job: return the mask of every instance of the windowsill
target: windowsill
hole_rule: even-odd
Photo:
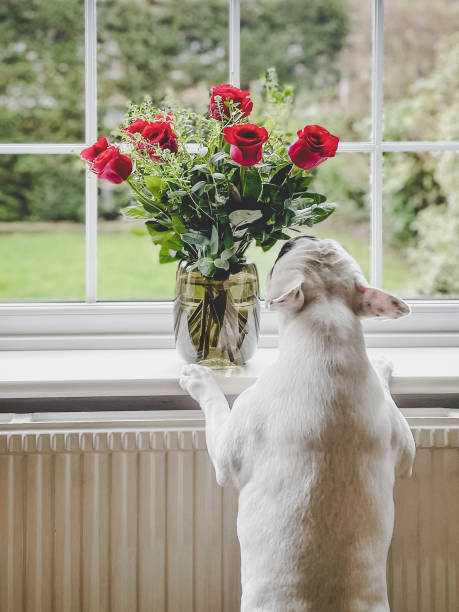
[[[42,351],[0,351],[0,398],[83,398],[181,396],[185,394],[178,384],[178,378],[183,362],[174,349],[137,349],[133,350],[64,350]],[[370,358],[383,355],[394,363],[394,373],[390,389],[394,395],[459,395],[459,348],[453,347],[423,348],[368,348]],[[219,382],[226,395],[236,395],[252,384],[268,364],[274,361],[277,349],[261,348],[242,371],[227,377],[219,375]]]

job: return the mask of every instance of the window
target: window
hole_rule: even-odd
[[[55,339],[58,334],[123,332],[127,334],[160,333],[168,326],[175,268],[157,263],[157,255],[141,228],[118,220],[118,210],[130,198],[127,191],[99,181],[80,164],[76,153],[119,124],[128,99],[139,100],[146,94],[179,96],[184,102],[205,110],[209,85],[229,80],[251,89],[254,100],[260,97],[260,72],[274,64],[282,81],[296,84],[296,105],[289,124],[293,133],[308,123],[321,123],[342,138],[337,156],[320,167],[314,184],[342,206],[316,233],[338,238],[358,260],[371,282],[413,300],[414,316],[394,328],[389,324],[379,330],[370,323],[366,330],[384,334],[388,343],[418,342],[412,332],[430,332],[428,343],[455,343],[459,334],[459,204],[457,199],[458,113],[459,6],[455,0],[360,0],[304,2],[300,0],[196,0],[168,1],[82,0],[30,2],[26,0],[10,0],[0,8],[2,37],[0,88],[0,262],[1,328],[13,334],[41,335],[45,316]],[[254,249],[251,254],[258,264],[262,280],[277,252],[264,254]],[[265,330],[272,329],[266,314]]]

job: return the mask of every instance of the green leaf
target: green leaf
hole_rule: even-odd
[[[229,249],[233,247],[234,241],[233,235],[231,231],[228,229],[226,229],[223,238],[223,242],[226,249]]]
[[[263,198],[270,199],[276,199],[276,198],[281,192],[281,187],[278,185],[271,183],[264,183],[263,186]]]
[[[212,173],[211,172],[210,168],[205,164],[199,164],[194,166],[193,166],[190,171],[193,172],[197,171],[202,172],[208,174]]]
[[[181,234],[180,237],[183,242],[194,245],[201,246],[207,246],[209,243],[209,238],[205,235],[199,232],[195,231],[189,231],[191,232]]]
[[[195,193],[205,187],[207,183],[206,182],[201,180],[194,184],[191,189],[191,193]]]
[[[161,232],[170,231],[170,228],[162,224],[155,221],[147,221],[146,224],[147,229],[151,234],[153,230],[156,232]]]
[[[229,270],[229,262],[226,260],[219,258],[220,259],[215,259],[213,263],[216,268],[224,269],[225,270]]]
[[[179,190],[171,191],[167,192],[168,199],[169,198],[173,198],[187,195],[187,191],[186,191],[182,189],[177,189]]]
[[[257,169],[253,168],[249,169],[245,168],[241,175],[243,187],[243,198],[258,200],[262,192],[262,181],[259,173]]]
[[[268,251],[269,250],[276,244],[277,240],[273,239],[275,240],[266,241],[261,244],[261,247],[264,252]]]
[[[146,211],[143,207],[137,206],[132,206],[121,209],[123,216],[127,218],[144,219],[150,219],[152,216],[151,212]]]
[[[313,201],[309,198],[297,198],[293,199],[289,198],[284,201],[284,208],[294,211],[299,211],[308,209],[309,211],[313,205]]]
[[[156,206],[146,202],[144,202],[143,205],[144,209],[149,212],[153,214],[153,215],[157,215],[159,211],[158,210],[158,206]]]
[[[159,260],[161,264],[174,262],[181,258],[179,257],[181,256],[177,256],[177,252],[169,249],[168,248],[163,246],[160,250],[159,255]]]
[[[212,177],[216,180],[222,180],[226,179],[226,176],[224,174],[216,172],[217,173],[212,173]]]
[[[303,192],[301,195],[311,200],[316,204],[320,204],[326,201],[326,196],[322,194],[313,192]]]
[[[289,173],[292,166],[291,164],[288,164],[276,172],[272,178],[271,179],[270,183],[280,186],[284,181]]]
[[[215,267],[214,262],[211,258],[207,257],[203,257],[198,260],[197,265],[198,268],[201,273],[205,276],[210,277],[214,274],[215,270]]]
[[[166,248],[178,251],[180,251],[183,245],[183,244],[179,237],[175,232],[171,231],[158,231],[153,228],[147,223],[146,225],[149,233],[154,244],[158,244]]]
[[[215,225],[212,226],[210,241],[209,244],[209,250],[212,255],[216,255],[218,252],[219,242],[219,238],[217,229]]]
[[[220,258],[223,260],[230,260],[233,255],[234,254],[232,249],[226,249],[221,253]]]
[[[177,214],[171,214],[171,216],[172,226],[176,233],[180,234],[188,232],[187,231],[187,229],[180,218]]]
[[[308,176],[306,177],[302,177],[299,187],[302,190],[307,189],[312,180],[313,177],[312,176]]]
[[[324,204],[320,206],[315,205],[302,210],[297,211],[293,220],[293,224],[305,224],[311,227],[313,225],[317,223],[321,222],[327,218],[332,214],[336,207],[336,206],[330,203],[328,204]]]
[[[155,197],[160,198],[162,189],[164,189],[165,185],[162,180],[159,176],[151,175],[153,176],[146,176],[144,180],[147,188]]]
[[[229,218],[230,223],[234,226],[238,226],[248,224],[253,222],[261,218],[262,214],[260,210],[247,210],[237,210],[230,213]]]
[[[327,218],[333,213],[336,208],[333,204],[326,204],[316,207],[312,212],[312,216],[314,223],[318,223],[323,221]]]
[[[229,157],[228,153],[227,153],[223,151],[219,151],[213,155],[212,156],[209,161],[213,166],[224,159]]]

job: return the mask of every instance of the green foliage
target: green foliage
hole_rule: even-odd
[[[297,232],[302,225],[311,226],[324,220],[334,211],[334,205],[325,204],[326,196],[309,190],[311,174],[292,165],[287,154],[287,140],[284,133],[273,122],[269,138],[264,146],[262,162],[253,166],[244,167],[233,161],[228,154],[228,146],[223,137],[224,127],[246,121],[237,106],[229,105],[230,115],[223,121],[201,116],[191,109],[169,104],[165,109],[154,105],[150,97],[138,106],[130,104],[124,125],[138,118],[150,121],[160,114],[171,113],[173,130],[178,138],[178,152],[172,153],[166,149],[137,146],[130,134],[121,129],[118,136],[130,146],[130,155],[135,162],[135,170],[127,181],[134,191],[137,205],[122,209],[126,218],[146,219],[147,228],[154,244],[161,245],[161,262],[185,259],[194,264],[206,276],[220,276],[235,271],[252,241],[266,251],[278,241],[290,238],[285,230],[290,228]],[[291,94],[279,87],[275,73],[272,69],[268,74],[265,87],[273,117],[278,117],[277,105],[283,112]]]

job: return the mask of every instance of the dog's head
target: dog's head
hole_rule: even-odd
[[[396,318],[409,314],[410,310],[407,304],[402,300],[381,290],[369,286],[358,264],[339,243],[331,239],[319,239],[307,236],[302,236],[285,242],[276,261],[267,278],[267,288],[266,307],[274,309],[283,309],[293,315],[314,303],[340,300],[357,315],[365,317]]]

